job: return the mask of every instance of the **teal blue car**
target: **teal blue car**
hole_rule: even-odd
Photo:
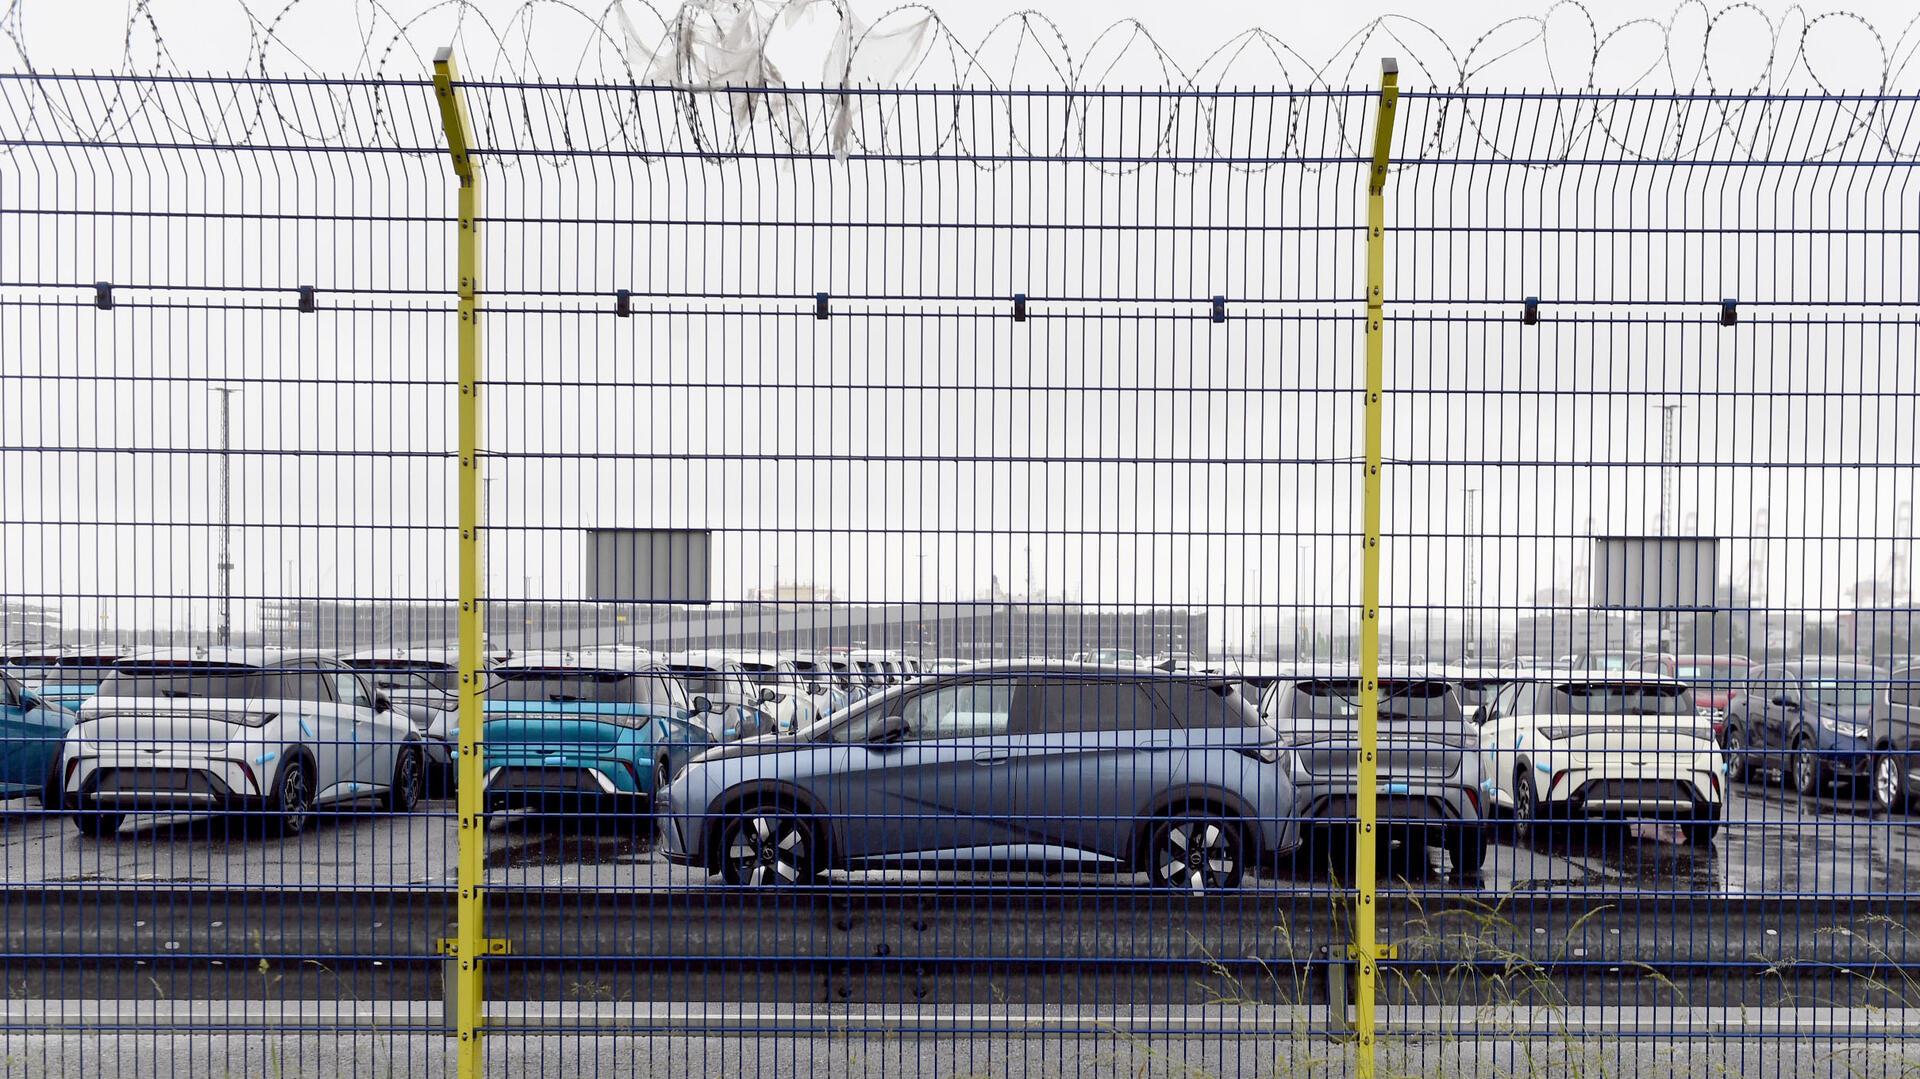
[[[545,813],[594,815],[650,809],[653,797],[691,758],[716,742],[707,725],[699,720],[713,707],[705,697],[690,699],[682,683],[668,669],[624,649],[620,652],[530,655],[494,669],[486,694],[483,734],[486,800],[492,809],[528,809]]]
[[[33,795],[40,796],[44,804],[58,804],[57,775],[52,767],[68,730],[77,717],[73,711],[50,703],[9,674],[0,673],[0,800]]]
[[[39,699],[54,707],[75,713],[97,692],[100,684],[120,657],[116,655],[58,653],[42,655],[12,655],[5,660],[4,670]]]

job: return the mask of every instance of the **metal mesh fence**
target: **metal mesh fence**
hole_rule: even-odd
[[[466,118],[444,117],[431,82],[21,76],[0,78],[0,372],[10,420],[0,441],[5,792],[7,1060],[21,1074],[474,1074],[1539,1074],[1903,1074],[1913,1069],[1908,794],[1919,780],[1909,710],[1915,340],[1912,97],[1510,93],[1338,91],[740,90],[456,81]],[[1377,423],[1368,424],[1368,331],[1383,345]],[[1368,228],[1368,176],[1382,175],[1383,227]]]

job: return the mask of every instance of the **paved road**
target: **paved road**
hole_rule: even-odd
[[[1746,785],[1729,805],[1728,825],[1710,849],[1691,849],[1672,828],[1596,828],[1562,839],[1530,842],[1502,834],[1481,874],[1463,879],[1452,874],[1438,851],[1400,852],[1385,867],[1394,886],[1450,892],[1469,890],[1496,896],[1527,889],[1710,893],[1733,896],[1920,894],[1920,820],[1874,818],[1864,800],[1839,797],[1808,799],[1778,788]],[[0,819],[0,875],[13,884],[127,883],[209,885],[450,885],[455,877],[456,833],[451,802],[437,801],[406,817],[367,813],[325,819],[307,834],[288,840],[263,838],[223,820],[188,817],[135,819],[112,841],[85,840],[63,819],[30,812]],[[487,880],[497,887],[540,889],[584,887],[648,890],[705,886],[706,875],[672,867],[652,854],[645,827],[584,829],[513,817],[495,821],[488,834]],[[1332,887],[1323,862],[1309,854],[1253,883],[1254,887],[1319,895]],[[840,874],[842,880],[974,883],[1028,879],[1001,874],[915,872]]]

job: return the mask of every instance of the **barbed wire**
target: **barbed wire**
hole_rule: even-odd
[[[1276,159],[1332,160],[1357,154],[1370,105],[1339,91],[1372,85],[1378,56],[1397,56],[1405,88],[1449,95],[1422,113],[1400,156],[1479,154],[1542,168],[1602,143],[1623,159],[1749,154],[1817,160],[1858,152],[1907,161],[1920,152],[1910,84],[1920,76],[1920,13],[1890,34],[1859,13],[1790,7],[1773,17],[1755,3],[1682,2],[1667,19],[1636,18],[1606,25],[1580,0],[1557,0],[1539,13],[1503,19],[1458,46],[1424,20],[1396,14],[1369,20],[1318,60],[1261,28],[1239,32],[1187,67],[1138,20],[1115,21],[1077,49],[1059,24],[1038,11],[1015,12],[967,42],[928,4],[899,5],[868,23],[843,0],[690,0],[670,10],[642,0],[615,0],[596,10],[564,0],[523,0],[499,18],[478,0],[435,0],[409,15],[383,0],[356,3],[353,57],[311,56],[305,19],[339,20],[337,5],[298,0],[260,11],[240,0],[227,9],[244,30],[243,78],[189,93],[160,80],[189,75],[169,37],[190,10],[197,42],[212,38],[202,7],[164,15],[157,0],[133,0],[113,75],[85,93],[18,93],[13,125],[85,144],[160,132],[185,144],[419,147],[421,133],[396,117],[419,106],[417,88],[435,48],[452,42],[474,84],[481,127],[510,162],[567,160],[587,152],[704,156],[859,154],[976,158],[986,168],[1012,157],[1099,157],[1102,168],[1129,170],[1151,160],[1219,160],[1256,170]],[[0,30],[15,70],[39,76],[24,0],[5,0]],[[1250,151],[1246,107],[1221,108],[1223,97],[1243,88],[1270,93],[1265,143]],[[1526,89],[1535,129],[1503,130],[1488,95]],[[1126,152],[1088,153],[1096,130],[1110,143],[1116,113],[1134,125]],[[1838,111],[1823,124],[1806,124],[1804,98],[1820,98]],[[630,91],[643,86],[674,101],[669,120]],[[286,79],[327,79],[292,99]],[[919,97],[875,92],[899,86],[934,90]]]

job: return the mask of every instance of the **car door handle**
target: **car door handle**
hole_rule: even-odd
[[[973,759],[976,765],[985,766],[999,765],[1007,763],[1012,759],[1010,755],[977,757]]]

